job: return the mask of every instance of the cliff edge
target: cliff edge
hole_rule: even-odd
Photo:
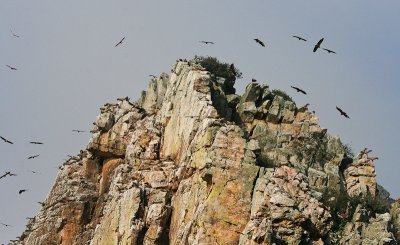
[[[26,230],[16,244],[39,245],[54,244],[99,245],[122,244],[301,244],[396,244],[400,236],[400,204],[390,199],[385,190],[376,183],[374,159],[367,148],[354,157],[338,138],[330,136],[318,123],[318,118],[304,106],[299,108],[290,98],[255,82],[250,82],[242,96],[236,95],[233,77],[219,77],[211,71],[207,71],[198,60],[176,62],[169,74],[162,74],[150,81],[148,88],[137,102],[131,102],[128,97],[104,105],[95,121],[91,139],[86,150],[66,161],[60,169],[54,185],[38,214],[28,222]]]

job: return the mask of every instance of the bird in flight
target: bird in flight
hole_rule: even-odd
[[[340,113],[341,115],[347,118],[351,118],[346,114],[348,113],[345,112],[340,108],[336,106],[336,108]]]
[[[17,176],[17,174],[12,173],[8,171],[6,171],[4,175],[0,176],[0,179],[6,177],[7,175],[10,176]]]
[[[28,159],[33,159],[39,156],[40,155],[35,155],[28,157]]]
[[[43,144],[45,143],[34,141],[32,141],[28,143],[32,144]]]
[[[22,193],[27,191],[27,189],[21,189],[21,191],[20,189],[18,193],[21,194],[22,194]]]
[[[9,173],[11,172],[7,172],[1,176],[0,175],[0,179],[6,177],[8,174]]]
[[[10,31],[14,37],[20,38],[20,36],[16,34],[11,30],[13,29],[10,29]]]
[[[152,74],[150,74],[149,77],[156,78],[156,76]]]
[[[46,204],[44,202],[38,202],[38,205],[39,203],[42,207],[43,206]]]
[[[321,39],[320,39],[316,45],[314,47],[313,52],[316,52],[318,48],[320,48],[321,43],[323,42],[324,38],[323,38]]]
[[[336,52],[328,49],[322,48],[324,50],[328,52],[328,53],[332,53],[336,54]]]
[[[18,69],[9,65],[5,65],[12,70],[18,70]]]
[[[307,93],[303,90],[297,87],[293,86],[290,86],[298,92],[300,92],[306,95]]]
[[[298,39],[299,40],[303,41],[307,41],[307,40],[301,37],[297,36],[291,36]]]
[[[121,43],[122,45],[123,40],[124,42],[125,37],[124,37],[114,46],[116,47],[120,45]]]
[[[200,43],[209,44],[214,44],[214,42],[208,41],[200,41]]]
[[[34,174],[41,174],[39,172],[31,170],[28,171]]]
[[[5,143],[13,144],[14,143],[1,136],[0,137]]]
[[[0,222],[0,224],[6,227],[11,227],[13,226]]]
[[[265,47],[265,45],[260,39],[256,38],[253,40],[255,41],[261,45],[261,46]]]
[[[85,132],[86,131],[75,129],[71,131],[79,133]]]

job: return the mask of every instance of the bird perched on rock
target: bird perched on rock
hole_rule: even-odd
[[[265,45],[260,39],[256,38],[253,40],[255,41],[261,45],[263,47],[265,47]]]
[[[320,48],[321,43],[323,42],[324,38],[320,39],[314,47],[313,52],[316,52],[318,48]]]

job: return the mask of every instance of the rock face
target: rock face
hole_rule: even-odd
[[[172,72],[151,80],[148,89],[137,102],[130,102],[128,98],[120,98],[116,104],[104,104],[95,122],[87,149],[63,164],[53,187],[38,214],[30,221],[18,244],[40,245],[47,244],[105,245],[116,244],[240,244],[398,244],[400,224],[400,208],[376,182],[373,161],[366,150],[352,159],[339,139],[331,136],[318,125],[318,118],[305,107],[298,110],[294,102],[270,91],[268,86],[251,82],[242,96],[235,95],[231,82],[227,85],[224,79],[215,77],[193,61],[179,61],[172,67]]]

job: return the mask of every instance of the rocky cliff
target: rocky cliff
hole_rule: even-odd
[[[131,103],[128,97],[104,105],[96,119],[92,137],[86,149],[63,164],[52,189],[39,212],[29,223],[18,244],[41,245],[59,244],[94,245],[127,244],[314,244],[396,244],[400,236],[400,205],[389,198],[387,192],[376,183],[374,164],[368,148],[353,157],[339,139],[331,136],[318,123],[318,118],[304,106],[299,108],[290,98],[255,82],[249,83],[243,96],[235,95],[234,79],[218,77],[194,61],[179,61],[173,67],[171,73],[152,79],[139,101]]]

